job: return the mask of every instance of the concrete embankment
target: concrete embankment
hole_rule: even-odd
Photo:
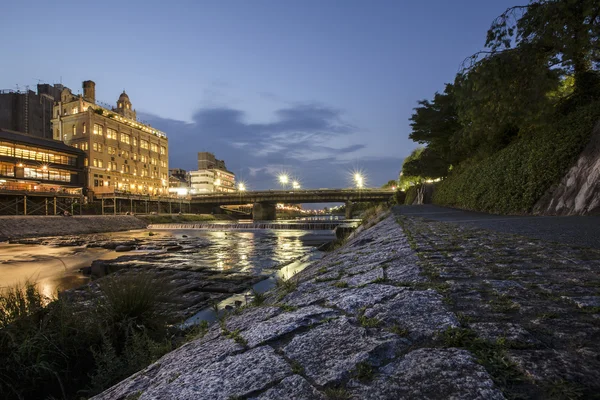
[[[74,216],[70,217],[54,216],[0,216],[0,240],[4,240],[28,237],[55,236],[97,233],[121,231],[146,228],[147,223],[133,216]]]

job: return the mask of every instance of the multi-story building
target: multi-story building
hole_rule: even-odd
[[[0,190],[3,194],[9,191],[45,192],[80,194],[85,182],[84,161],[86,154],[82,151],[53,140],[44,139],[0,128]]]
[[[53,110],[52,128],[54,138],[86,152],[87,185],[91,195],[125,193],[152,195],[168,195],[168,143],[166,134],[150,126],[137,121],[136,113],[127,94],[123,92],[119,97],[115,108],[109,109],[96,104],[95,93],[95,82],[86,80],[83,84],[83,95],[74,95],[69,88],[63,88],[59,101],[55,103]]]
[[[175,169],[169,169],[169,193],[180,196],[185,196],[189,194],[190,182],[189,175],[186,170],[177,168]]]
[[[52,111],[53,105],[60,97],[60,93],[64,89],[63,85],[37,84],[37,93],[26,88],[25,90],[0,90],[0,128],[6,129],[48,139],[53,138],[51,127]]]
[[[208,152],[198,152],[198,171],[190,171],[190,185],[192,194],[196,194],[220,192],[235,192],[235,174],[230,171],[228,171],[223,160],[217,160],[213,154]]]

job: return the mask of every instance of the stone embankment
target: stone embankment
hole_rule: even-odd
[[[244,399],[415,398],[421,397],[501,399],[503,395],[487,371],[468,350],[447,345],[439,338],[447,329],[458,328],[461,322],[444,302],[444,296],[437,291],[418,265],[419,260],[394,217],[390,216],[375,226],[358,234],[344,246],[309,267],[270,293],[263,304],[234,312],[211,327],[205,335],[175,350],[145,369],[96,397],[96,399],[166,399]]]
[[[56,216],[0,216],[0,240],[4,240],[27,237],[71,235],[97,233],[121,231],[146,228],[147,223],[133,216],[74,216],[70,217]]]

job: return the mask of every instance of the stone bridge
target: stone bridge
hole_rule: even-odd
[[[304,190],[279,190],[257,191],[241,191],[233,193],[216,193],[197,195],[193,195],[190,200],[193,212],[210,212],[215,207],[227,205],[253,204],[253,220],[275,220],[275,209],[277,203],[284,203],[288,204],[342,202],[346,204],[346,217],[350,218],[352,214],[352,203],[357,202],[384,202],[390,200],[394,193],[392,189],[308,189]]]

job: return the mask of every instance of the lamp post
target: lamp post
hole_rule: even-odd
[[[289,179],[287,175],[285,174],[281,174],[279,177],[279,181],[282,186],[282,190],[283,188],[285,191],[285,187],[287,184]]]
[[[300,189],[300,183],[297,181],[293,181],[292,183],[292,187],[295,191],[296,190]]]
[[[355,173],[354,176],[354,180],[358,189],[362,189],[364,185],[364,177],[359,173]]]

